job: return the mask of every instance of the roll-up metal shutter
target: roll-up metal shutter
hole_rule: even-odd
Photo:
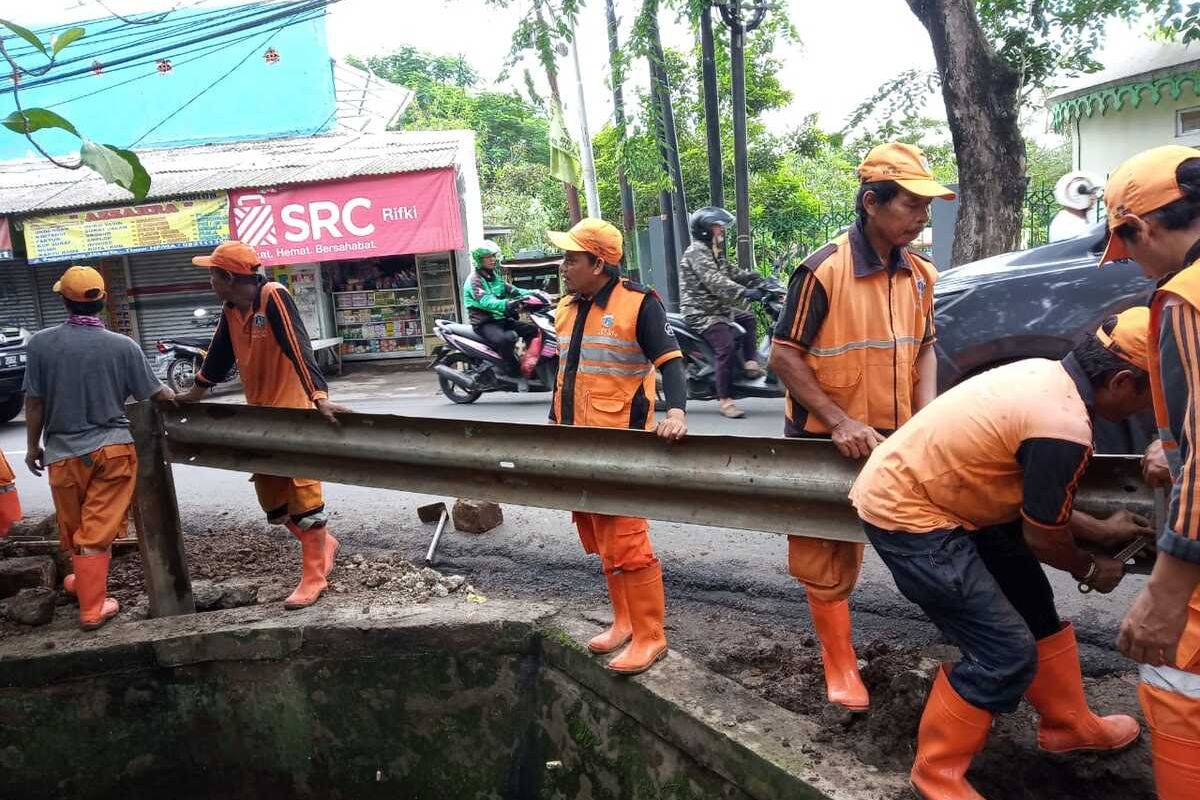
[[[50,264],[41,264],[31,267],[34,272],[35,280],[41,311],[41,327],[45,328],[61,324],[67,320],[68,313],[62,301],[62,297],[53,291],[53,286],[71,264],[67,263],[52,263]]]
[[[209,254],[210,249],[175,250],[129,255],[131,286],[129,292],[137,317],[137,326],[141,345],[148,352],[154,352],[157,341],[177,337],[201,337],[211,335],[212,327],[202,328],[193,324],[193,313],[196,308],[205,308],[214,316],[221,313],[221,304],[210,288],[208,272],[191,264],[192,256]]]
[[[35,298],[34,269],[23,261],[0,263],[0,324],[23,327],[30,331],[37,331],[40,327]]]

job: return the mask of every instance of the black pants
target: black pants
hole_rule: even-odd
[[[1020,520],[972,532],[961,529],[914,534],[884,530],[863,522],[868,538],[893,575],[901,594],[921,607],[945,636],[961,650],[962,660],[951,669],[948,680],[961,697],[974,706],[996,712],[1013,712],[1036,673],[1038,658],[1036,642],[1061,631],[1051,586],[1041,565],[1025,543]]]
[[[736,360],[735,355],[740,348],[743,361],[751,361],[756,359],[756,348],[757,320],[752,312],[740,312],[734,315],[735,322],[745,329],[745,334],[738,339],[733,328],[725,323],[716,323],[702,333],[703,337],[712,349],[715,357],[715,386],[718,399],[728,399],[733,397],[732,385],[735,375]]]
[[[517,365],[514,354],[515,341],[509,335],[509,331],[514,331],[528,345],[537,334],[537,327],[531,323],[506,318],[502,320],[491,320],[474,325],[475,330],[488,344],[494,350],[504,358],[508,366],[515,371]]]

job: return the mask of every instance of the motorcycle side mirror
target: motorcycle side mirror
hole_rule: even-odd
[[[208,311],[204,308],[198,308],[193,311],[193,316],[198,319],[201,319],[208,316]]]

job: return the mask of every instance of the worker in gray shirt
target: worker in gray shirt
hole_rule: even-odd
[[[130,338],[108,331],[99,317],[107,297],[101,274],[89,267],[69,267],[54,287],[70,314],[66,323],[34,334],[28,342],[24,391],[28,439],[26,465],[37,477],[47,468],[63,549],[71,553],[74,571],[64,582],[64,588],[79,599],[81,628],[96,630],[119,611],[116,600],[106,596],[112,541],[125,529],[136,480],[136,455],[124,408],[129,397],[171,404],[175,394],[156,378],[143,352]]]

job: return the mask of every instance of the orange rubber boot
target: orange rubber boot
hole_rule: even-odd
[[[665,596],[662,578],[661,564],[657,561],[652,565],[636,571],[618,573],[616,577],[622,582],[627,601],[632,629],[632,641],[606,666],[617,673],[630,675],[644,672],[666,655],[668,650],[663,624],[665,613]]]
[[[1200,742],[1166,734],[1152,732],[1151,737],[1156,790],[1159,800],[1194,800],[1200,796]]]
[[[107,596],[107,579],[112,552],[107,551],[102,553],[85,555],[73,554],[72,559],[76,577],[75,586],[79,601],[80,617],[80,627],[84,630],[94,630],[99,628],[118,613],[119,605],[115,599]]]
[[[324,572],[324,577],[328,578],[334,566],[336,554],[340,546],[340,542],[326,529],[325,563]],[[295,522],[290,521],[285,524],[287,528],[297,540],[303,542],[304,532]]]
[[[325,578],[326,558],[326,530],[322,527],[305,532],[299,537],[302,550],[302,576],[297,588],[284,602],[284,608],[290,610],[305,608],[315,603],[329,586]]]
[[[623,584],[618,574],[605,573],[609,596],[613,610],[613,623],[606,631],[590,639],[587,644],[588,650],[596,654],[609,654],[624,646],[632,637],[632,628],[630,620],[630,613]]]
[[[943,665],[936,677],[920,722],[916,757],[909,780],[919,796],[925,800],[985,800],[966,781],[965,776],[973,758],[985,745],[994,714],[969,704],[952,688]]]
[[[66,593],[71,596],[76,596],[76,578],[74,573],[66,575],[63,581],[63,588]]]
[[[846,600],[830,601],[819,600],[810,593],[808,599],[813,625],[822,646],[821,652],[824,668],[828,699],[830,703],[842,706],[851,711],[866,711],[869,706],[869,695],[859,673],[857,658],[853,645],[849,604]]]
[[[1141,729],[1134,718],[1123,715],[1099,717],[1089,709],[1083,687],[1076,639],[1072,625],[1066,622],[1060,631],[1037,642],[1039,659],[1036,677],[1024,695],[1039,713],[1038,745],[1041,750],[1055,754],[1084,750],[1120,750],[1136,741]]]

